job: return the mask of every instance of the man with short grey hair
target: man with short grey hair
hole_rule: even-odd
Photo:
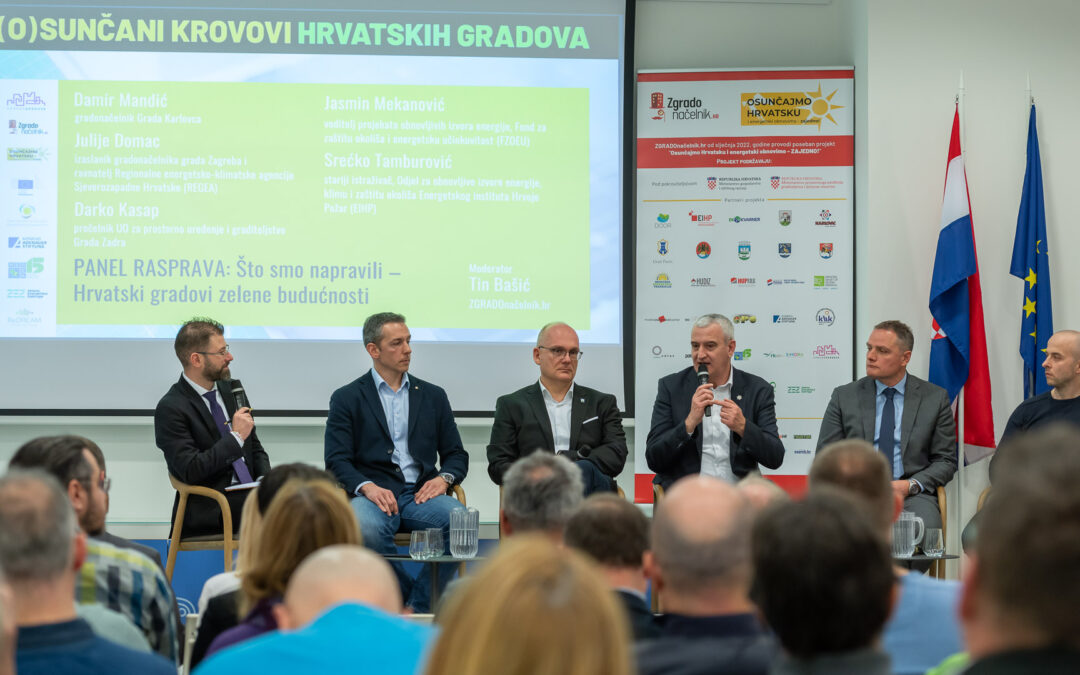
[[[167,675],[175,673],[175,666],[162,657],[129,649],[95,635],[86,621],[78,617],[74,600],[77,574],[86,557],[86,535],[78,528],[71,504],[55,478],[40,470],[13,470],[0,479],[0,561],[10,584],[18,629],[16,648],[16,672],[26,675],[70,672]]]
[[[785,451],[777,430],[773,389],[764,379],[733,367],[732,360],[738,360],[742,353],[736,351],[733,325],[727,317],[719,314],[705,314],[694,322],[691,333],[691,367],[660,379],[645,451],[648,466],[655,474],[654,483],[666,488],[683,476],[699,473],[717,477],[732,483],[752,472],[759,472],[759,464],[775,470],[782,464]]]
[[[514,462],[537,449],[564,455],[576,464],[582,473],[586,495],[596,492],[615,492],[614,478],[623,470],[628,453],[620,412],[614,396],[581,385],[575,381],[579,360],[583,356],[576,331],[566,323],[554,322],[542,327],[532,352],[533,361],[539,366],[540,376],[537,382],[498,398],[487,452],[489,477],[497,484],[503,484],[504,475]]]
[[[565,526],[582,501],[583,488],[580,472],[567,458],[537,451],[515,463],[507,473],[503,484],[502,505],[500,511],[500,520],[503,533],[508,536],[525,532],[542,533],[561,543]]]
[[[721,672],[766,673],[776,654],[776,646],[759,623],[749,596],[752,575],[750,534],[755,510],[736,487],[720,479],[699,475],[681,479],[669,491],[654,513],[652,528],[652,551],[645,554],[645,567],[665,613],[661,625],[661,637],[640,643],[637,649],[639,675],[677,674],[690,675]]]

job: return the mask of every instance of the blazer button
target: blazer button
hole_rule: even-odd
[[[393,449],[390,449],[386,451],[388,455],[392,455],[393,451]]]

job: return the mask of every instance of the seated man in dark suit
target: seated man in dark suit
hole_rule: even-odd
[[[759,464],[775,470],[782,464],[785,450],[777,430],[773,389],[763,378],[734,368],[731,363],[735,348],[734,329],[730,320],[721,314],[705,314],[694,322],[691,334],[692,366],[660,379],[646,446],[646,463],[655,474],[654,483],[666,488],[683,476],[699,473],[718,477],[732,483],[750,473],[759,471]],[[699,384],[699,374],[707,370],[708,378],[704,384]]]
[[[645,596],[648,585],[643,566],[645,553],[649,550],[649,521],[638,507],[626,500],[612,494],[600,494],[589,498],[571,517],[566,526],[564,537],[566,546],[582,551],[593,559],[626,610],[635,641],[659,636],[659,630]]]
[[[180,328],[174,344],[175,352],[183,367],[181,377],[158,402],[154,418],[156,444],[163,451],[169,472],[182,482],[222,491],[231,484],[246,483],[264,475],[270,468],[268,456],[258,438],[249,408],[237,406],[229,385],[232,356],[225,342],[222,325],[208,319],[192,319]],[[193,496],[188,500],[183,527],[184,536],[222,533],[223,521],[216,503],[208,498]],[[239,530],[241,510],[247,491],[238,490],[225,493],[230,505],[234,532]],[[177,494],[173,509],[174,516],[180,498]]]
[[[859,438],[872,443],[885,457],[892,470],[892,488],[904,501],[904,508],[922,518],[926,528],[942,528],[942,521],[935,494],[937,487],[946,485],[956,471],[956,428],[948,396],[945,389],[909,374],[906,367],[910,359],[914,338],[909,327],[897,320],[878,323],[867,341],[866,378],[835,388],[823,417],[817,444],[818,451],[831,442],[849,438]]]
[[[366,546],[381,554],[396,553],[393,537],[398,530],[442,528],[445,554],[449,543],[449,512],[461,504],[446,494],[451,485],[462,482],[468,471],[468,453],[464,450],[445,391],[409,374],[411,335],[402,315],[386,312],[368,316],[363,329],[363,339],[374,364],[370,371],[334,392],[330,400],[324,447],[326,467],[350,495]],[[430,612],[430,574],[423,569],[415,582],[398,562],[394,564],[406,606],[419,614]],[[458,565],[446,562],[440,569],[440,585],[447,583]]]
[[[620,416],[615,397],[574,383],[580,355],[578,335],[568,324],[551,322],[540,330],[533,352],[533,361],[540,366],[540,381],[497,399],[490,443],[487,447],[489,475],[495,483],[501,485],[506,471],[514,462],[538,449],[564,454],[581,469],[586,493],[615,491],[614,479],[623,469],[628,452]]]

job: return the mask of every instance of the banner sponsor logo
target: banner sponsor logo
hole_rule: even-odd
[[[20,122],[15,119],[9,119],[9,133],[20,135],[46,135],[47,133],[37,122]]]
[[[819,218],[813,223],[817,226],[828,227],[835,227],[837,223],[833,217],[830,210],[824,209],[819,212]]]
[[[836,289],[838,286],[838,279],[837,275],[815,275],[813,281],[813,286],[815,290],[826,289]]]
[[[46,110],[46,101],[35,91],[13,92],[10,98],[6,99],[6,106],[8,110],[25,111],[31,111],[33,110],[42,111]]]
[[[818,359],[840,359],[840,352],[833,344],[825,344],[816,346],[813,352],[813,358]]]
[[[671,228],[670,218],[669,214],[659,213],[656,220],[654,224],[654,228],[659,229],[664,229]]]
[[[653,359],[671,359],[676,358],[677,354],[669,353],[665,352],[660,345],[653,345],[651,351]]]
[[[23,262],[15,261],[8,262],[8,279],[31,279],[36,278],[44,272],[44,257],[35,257]]]
[[[771,176],[770,180],[770,184],[773,190],[775,190],[779,188],[781,180],[780,176]]]
[[[669,276],[665,273],[661,273],[656,276],[656,280],[652,283],[654,288],[659,288],[670,289],[672,286]]]
[[[788,385],[786,388],[786,393],[792,395],[799,395],[812,394],[816,391],[815,387],[807,385]]]
[[[667,97],[661,92],[651,92],[650,97],[650,109],[653,113],[651,119],[661,121],[668,119],[675,121],[706,119],[718,119],[720,115],[709,110],[698,97],[682,98]]]
[[[711,277],[695,277],[690,279],[690,287],[713,287],[714,285],[711,281]]]
[[[751,324],[756,323],[757,320],[756,315],[748,314],[738,314],[731,318],[734,324],[751,323]]]
[[[784,258],[790,258],[792,251],[792,244],[789,242],[778,243],[778,251],[779,257]]]
[[[41,237],[14,237],[8,236],[8,249],[44,249],[46,246],[46,240]]]
[[[32,196],[34,191],[34,179],[18,179],[14,181],[16,191],[19,196]]]
[[[834,250],[834,246],[832,242],[823,242],[819,244],[819,254],[822,259],[829,259],[833,257]]]
[[[664,256],[668,255],[669,249],[669,244],[668,240],[664,239],[660,239],[657,243],[657,251],[659,255]]]
[[[775,324],[795,324],[797,321],[795,315],[789,314],[774,314],[772,321]]]
[[[818,326],[832,326],[835,321],[835,314],[833,310],[829,308],[821,308],[817,313],[815,319]]]
[[[734,286],[745,287],[752,287],[756,286],[756,278],[752,277],[730,277],[730,284]]]
[[[8,161],[44,161],[47,157],[47,153],[45,148],[37,147],[7,147],[6,157]]]
[[[792,210],[779,210],[778,216],[778,220],[780,225],[785,227],[790,225],[792,221]],[[774,189],[778,186],[779,180],[777,176],[777,185],[773,185]]]
[[[700,226],[710,226],[714,225],[714,216],[710,213],[695,213],[692,209],[689,213],[690,222],[695,223]]]
[[[760,217],[751,217],[735,216],[729,218],[729,222],[739,223],[746,222],[760,222]]]
[[[751,256],[751,242],[743,240],[738,243],[738,258],[744,261],[749,260]]]
[[[789,278],[777,278],[775,279],[771,278],[767,280],[767,286],[777,286],[796,285],[805,284],[805,281],[799,279]]]
[[[741,94],[741,110],[740,121],[742,126],[783,125],[816,125],[820,131],[823,120],[828,120],[834,125],[838,124],[832,113],[845,107],[831,102],[838,90],[834,90],[828,94],[824,94],[820,82],[816,91],[810,92],[762,92]]]
[[[706,184],[709,190],[715,190],[717,186],[717,177],[706,177]]]
[[[702,259],[706,259],[710,256],[711,252],[711,247],[709,243],[704,241],[701,241],[696,245],[695,252],[698,258]]]
[[[805,354],[802,352],[763,352],[763,356],[767,358],[778,359],[795,359],[802,358]]]
[[[736,350],[733,354],[732,359],[736,361],[749,360],[751,357],[752,352],[750,348],[740,350]]]

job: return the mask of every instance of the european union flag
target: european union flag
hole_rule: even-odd
[[[1041,365],[1045,359],[1045,351],[1048,339],[1053,333],[1053,324],[1048,251],[1043,193],[1042,173],[1036,126],[1036,111],[1033,103],[1030,111],[1027,153],[1027,163],[1009,274],[1024,280],[1024,288],[1020,337],[1020,354],[1024,362],[1024,395],[1026,399],[1050,390]]]

